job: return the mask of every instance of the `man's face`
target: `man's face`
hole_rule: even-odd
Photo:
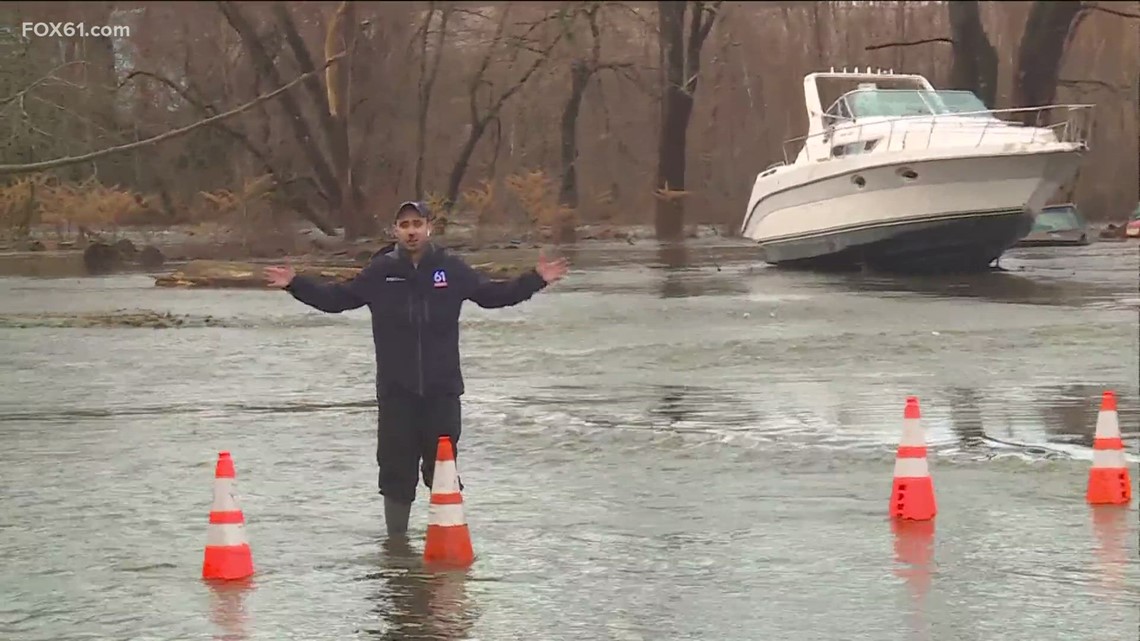
[[[430,223],[422,215],[409,207],[400,214],[394,225],[394,230],[397,241],[403,250],[415,253],[423,247],[431,233]]]

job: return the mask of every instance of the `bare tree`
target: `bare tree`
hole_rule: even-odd
[[[1014,78],[1014,105],[1018,107],[1040,106],[1053,102],[1065,46],[1069,42],[1071,30],[1082,10],[1082,2],[1068,0],[1047,1],[1037,1],[1033,3],[1019,47],[1017,71]]]
[[[591,79],[600,71],[628,69],[634,66],[629,62],[602,62],[601,49],[601,31],[598,20],[598,15],[605,3],[592,1],[582,13],[587,23],[590,34],[590,46],[587,55],[575,57],[571,63],[571,84],[570,91],[562,111],[560,134],[561,181],[559,192],[559,203],[571,208],[578,208],[579,202],[577,171],[576,166],[578,159],[578,117],[585,92]]]
[[[454,13],[454,7],[449,4],[437,9],[436,2],[431,2],[419,34],[420,42],[420,61],[418,91],[416,142],[416,155],[414,181],[414,191],[417,201],[424,197],[423,180],[428,116],[431,98],[443,55],[443,50],[447,35],[448,22]],[[439,16],[438,26],[435,33],[435,40],[430,56],[428,48],[430,28],[437,11]]]
[[[359,28],[352,3],[346,0],[340,3],[330,20],[325,35],[326,58],[333,51],[345,53],[343,63],[328,67],[327,89],[323,91],[319,79],[311,75],[305,85],[322,135],[318,139],[298,102],[289,95],[283,96],[282,105],[289,117],[295,140],[302,150],[316,176],[321,192],[344,226],[347,238],[355,238],[375,231],[375,219],[361,211],[363,195],[351,177],[353,164],[348,144],[349,90],[349,71],[355,35]],[[219,7],[229,23],[240,36],[244,48],[260,74],[275,85],[280,85],[281,74],[250,19],[237,5],[231,2],[219,2]],[[315,67],[308,49],[298,32],[288,9],[282,2],[273,4],[274,15],[297,64],[304,73]],[[324,140],[331,153],[326,154],[318,142]]]
[[[304,74],[278,88],[236,108],[177,129],[143,140],[107,148],[77,156],[33,163],[15,165],[9,164],[0,164],[0,175],[8,175],[41,171],[87,162],[100,158],[129,151],[175,138],[242,113],[267,100],[283,95],[294,86],[306,78],[309,74]],[[318,73],[318,69],[309,73]]]
[[[684,233],[684,205],[682,199],[685,187],[687,131],[701,70],[701,51],[718,15],[722,2],[682,1],[671,0],[658,2],[659,44],[664,73],[664,90],[662,100],[662,115],[659,133],[657,182],[658,196],[655,215],[655,231],[658,239],[671,240],[680,239]],[[685,38],[685,18],[691,4],[689,35]]]
[[[540,26],[550,23],[563,24],[572,9],[561,6],[543,18],[530,25],[523,35],[510,37],[506,36],[506,27],[513,4],[507,4],[499,9],[500,14],[493,34],[477,69],[467,85],[469,113],[468,134],[453,165],[448,182],[445,206],[449,211],[456,203],[465,173],[477,145],[491,122],[497,119],[505,104],[526,85],[536,72],[547,64],[554,50],[565,35],[564,28],[559,27],[555,34],[544,43],[535,43],[532,36]],[[485,102],[489,105],[481,110],[479,106],[482,90],[490,85],[485,76],[495,55],[499,53],[501,48],[507,49],[510,57],[515,58],[524,50],[532,51],[533,55],[532,61],[517,78],[508,84],[504,90],[492,93]]]
[[[997,55],[987,35],[981,20],[978,1],[955,1],[948,3],[948,9],[952,34],[953,67],[951,77],[952,88],[974,91],[987,107],[992,109],[996,106],[998,65]]]

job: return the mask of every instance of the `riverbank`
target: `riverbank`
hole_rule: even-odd
[[[165,229],[127,228],[88,242],[63,241],[48,230],[36,230],[31,237],[0,245],[0,276],[75,277],[124,273],[143,273],[154,276],[157,287],[258,287],[264,284],[261,272],[265,265],[288,262],[302,272],[337,279],[349,278],[365,266],[375,253],[391,245],[391,238],[365,238],[352,241],[326,236],[313,229],[297,229],[287,234],[273,234],[254,242],[225,232],[202,233],[199,229],[186,227]],[[473,267],[493,278],[509,278],[535,266],[540,252],[573,254],[583,249],[602,246],[618,250],[649,243],[656,245],[651,228],[640,226],[584,226],[578,229],[578,242],[551,246],[509,229],[482,229],[453,225],[435,242],[464,257]],[[712,226],[692,226],[687,235],[691,240],[722,236],[722,231]]]

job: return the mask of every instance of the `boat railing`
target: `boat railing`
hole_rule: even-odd
[[[874,147],[891,150],[924,150],[930,147],[937,133],[952,133],[958,136],[976,136],[973,147],[997,144],[1003,139],[1024,144],[1033,144],[1047,131],[1052,133],[1053,139],[1048,142],[1075,143],[1088,150],[1092,128],[1093,104],[1061,104],[1047,106],[903,116],[869,123],[854,121],[846,127],[829,127],[826,131],[787,140],[783,144],[784,164],[793,164],[797,153],[803,150],[809,161],[824,160],[850,155],[834,153],[836,145],[827,144],[823,150],[812,150],[811,142],[828,139],[840,133],[857,132],[850,142],[838,146],[843,147],[853,143],[865,143],[864,128],[877,132],[888,129]],[[791,155],[789,147],[798,144],[798,148]],[[1025,128],[1033,128],[1028,138],[1024,133]],[[978,122],[969,122],[969,118],[976,118]]]

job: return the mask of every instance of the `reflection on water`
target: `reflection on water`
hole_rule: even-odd
[[[218,630],[214,637],[215,641],[244,641],[248,638],[250,618],[246,608],[247,596],[255,589],[254,578],[236,581],[204,581],[210,592],[210,620]]]
[[[1071,306],[1086,303],[1090,300],[1111,301],[1118,299],[1119,287],[1112,283],[1097,283],[1044,280],[1012,273],[982,273],[974,274],[938,276],[885,276],[860,274],[845,275],[836,278],[856,291],[883,293],[893,293],[938,298],[979,299],[996,303]]]
[[[686,243],[660,243],[657,250],[657,263],[651,266],[659,269],[663,273],[659,290],[659,297],[665,299],[717,295],[740,294],[748,292],[748,287],[739,274],[724,273],[714,257],[710,264],[701,265],[694,257]]]
[[[365,580],[376,584],[372,597],[373,611],[381,624],[363,629],[368,637],[392,641],[456,641],[467,638],[479,615],[466,594],[468,571],[430,572],[423,569],[420,557],[405,539],[386,539],[382,544],[384,548],[385,569],[365,576]]]
[[[1095,437],[1095,427],[1104,388],[1081,384],[1071,384],[1057,387],[1053,396],[1049,402],[1039,404],[1039,410],[1045,431],[1073,443],[1091,448]],[[1127,406],[1118,408],[1118,420],[1122,430],[1127,431],[1134,414],[1133,408]]]
[[[753,429],[763,421],[763,413],[748,404],[745,399],[733,394],[711,388],[691,385],[654,385],[653,395],[660,399],[649,410],[650,417],[663,417],[668,420],[668,427],[675,428],[681,423],[692,424],[696,423],[708,426],[716,426],[722,429]]]
[[[926,603],[934,574],[933,564],[935,535],[935,521],[890,520],[893,535],[895,560],[898,564],[893,573],[903,580],[911,597],[911,606],[909,610],[909,628],[912,634],[909,638],[924,641],[931,638],[929,622],[926,615],[928,608]]]
[[[1129,570],[1130,560],[1126,548],[1132,524],[1137,520],[1136,514],[1128,505],[1099,505],[1090,507],[1092,525],[1096,540],[1095,554],[1097,573],[1106,592],[1121,599],[1127,599],[1131,591],[1134,595],[1140,592],[1140,586],[1128,583],[1126,574]]]
[[[947,390],[946,397],[950,411],[951,428],[959,439],[961,448],[967,450],[981,444],[985,437],[985,422],[979,406],[979,400],[976,390],[964,387],[954,387]]]
[[[919,521],[890,519],[891,527],[894,538],[894,547],[895,559],[902,566],[896,567],[895,574],[904,579],[916,602],[921,605],[929,592],[934,569],[933,565],[935,532],[935,520]]]

